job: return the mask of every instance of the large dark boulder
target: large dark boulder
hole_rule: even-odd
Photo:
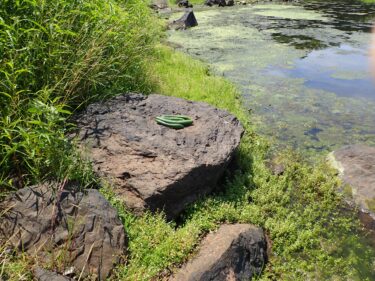
[[[267,245],[263,231],[259,228],[248,224],[237,224],[233,225],[222,225],[216,233],[211,233],[204,239],[196,256],[179,270],[176,274],[171,277],[169,281],[216,281],[239,280],[250,280],[254,277],[259,276],[267,261]]]
[[[198,23],[195,16],[193,11],[191,10],[187,10],[184,15],[180,18],[171,22],[168,27],[171,29],[179,30],[183,30],[189,28],[194,27],[198,25]]]
[[[68,189],[62,189],[63,185],[51,184],[46,184],[21,189],[1,203],[0,210],[7,210],[0,220],[0,242],[9,242],[12,247],[25,251],[31,255],[37,255],[42,261],[50,263],[58,259],[60,265],[73,267],[79,275],[81,271],[95,275],[101,280],[105,280],[114,266],[125,252],[126,240],[124,229],[116,211],[102,195],[96,190],[88,190],[84,193],[76,190],[76,186],[70,185]],[[40,271],[40,276],[54,274]],[[64,278],[57,276],[56,278]]]
[[[133,211],[138,212],[148,209],[153,211],[164,210],[168,218],[174,218],[189,204],[212,191],[223,174],[227,166],[233,157],[243,132],[243,128],[237,118],[225,111],[214,108],[205,103],[188,101],[178,98],[153,94],[148,96],[136,94],[118,96],[106,102],[92,104],[87,109],[77,120],[80,141],[97,172],[114,183],[115,191]],[[155,117],[164,114],[181,114],[190,116],[194,121],[193,125],[180,130],[175,130],[155,123]]]
[[[346,196],[347,201],[352,205],[358,207],[361,212],[361,217],[364,221],[367,227],[375,231],[375,147],[372,147],[364,145],[351,145],[349,146],[345,146],[333,152],[330,156],[330,160],[334,167],[338,169],[340,177],[342,178],[344,184],[342,190]]]

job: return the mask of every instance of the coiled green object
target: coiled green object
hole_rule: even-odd
[[[157,123],[158,124],[166,126],[170,128],[176,129],[180,129],[184,128],[193,124],[193,120],[190,117],[182,115],[162,115],[155,118],[155,119]]]

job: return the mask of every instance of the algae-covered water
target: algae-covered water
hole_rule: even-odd
[[[375,15],[375,7],[352,1],[328,1],[329,3],[314,0],[295,3],[268,3],[228,8],[210,8],[194,12],[200,26],[184,31],[171,31],[169,40],[188,53],[209,63],[217,74],[225,76],[239,86],[245,98],[245,104],[249,110],[254,112],[252,119],[260,133],[268,135],[279,145],[290,145],[310,154],[329,151],[346,144],[359,143],[375,144],[375,85],[371,78],[368,59],[371,25]]]

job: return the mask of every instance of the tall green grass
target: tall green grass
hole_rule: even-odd
[[[159,24],[151,14],[147,6],[148,1],[136,0],[2,0],[0,7],[0,181],[0,187],[11,186],[21,187],[28,182],[38,181],[49,176],[66,177],[69,171],[74,171],[78,161],[65,137],[68,127],[65,123],[71,113],[91,101],[121,92],[136,90],[146,92],[150,91],[144,64],[152,55],[154,44],[158,39],[160,28]]]

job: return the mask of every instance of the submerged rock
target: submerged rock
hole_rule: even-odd
[[[198,254],[178,271],[175,275],[170,278],[170,281],[216,281],[239,280],[251,280],[252,277],[259,276],[267,261],[267,243],[263,232],[260,228],[247,224],[237,224],[233,225],[222,225],[216,233],[211,233],[202,241]]]
[[[69,191],[56,184],[45,184],[21,189],[1,203],[0,210],[7,210],[0,220],[0,242],[9,241],[10,245],[21,250],[25,251],[31,255],[37,255],[43,262],[50,262],[57,259],[66,266],[73,266],[79,274],[81,271],[98,276],[99,280],[104,280],[109,274],[113,267],[119,260],[120,256],[124,254],[126,243],[124,228],[119,219],[116,211],[102,195],[96,190],[88,190],[84,193],[77,190],[76,186],[69,186]]]
[[[331,153],[329,157],[331,162],[336,169],[338,169],[340,176],[345,184],[342,189],[349,203],[358,207],[362,213],[361,216],[370,229],[375,230],[375,147],[371,147],[363,145],[351,145],[349,146],[345,146],[338,150]]]
[[[168,8],[168,1],[166,0],[152,0],[150,6],[152,8],[156,10],[159,10]]]
[[[226,5],[229,6],[234,6],[235,3],[234,0],[227,0]]]
[[[175,20],[169,24],[169,28],[172,29],[178,30],[185,29],[197,26],[198,24],[198,23],[192,10],[188,10],[190,11],[186,11],[184,15],[180,18],[176,20]]]
[[[88,158],[92,160],[95,170],[113,182],[115,186],[115,192],[123,199],[127,206],[137,213],[147,209],[154,211],[164,210],[169,219],[176,217],[189,204],[212,191],[223,174],[240,142],[243,129],[237,118],[225,111],[214,108],[202,102],[195,102],[155,94],[147,96],[136,94],[119,96],[106,102],[92,104],[87,109],[77,120],[81,145],[85,147]],[[175,130],[155,123],[155,117],[165,114],[180,114],[190,116],[194,121],[193,125],[180,130]]]
[[[212,6],[216,5],[220,6],[224,6],[226,5],[226,1],[224,0],[206,0],[204,4],[208,6]]]
[[[206,0],[204,4],[211,7],[211,6],[215,6],[216,5],[220,7],[231,6],[235,5],[234,4],[234,0]]]

